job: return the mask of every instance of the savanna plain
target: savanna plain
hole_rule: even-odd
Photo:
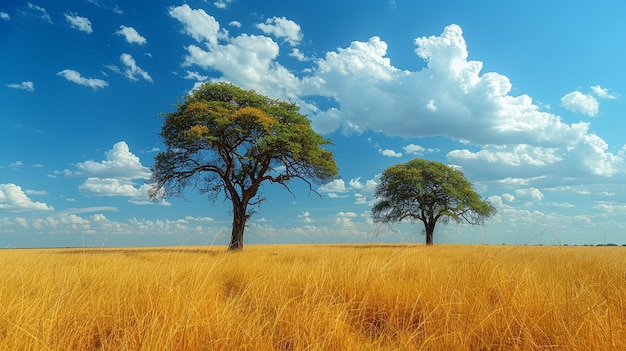
[[[438,245],[431,247],[413,245],[277,245],[273,246],[247,246],[242,252],[228,252],[222,247],[143,248],[113,249],[0,249],[0,350],[626,350],[626,247],[550,247]]]

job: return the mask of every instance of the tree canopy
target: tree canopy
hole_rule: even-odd
[[[467,180],[462,172],[442,163],[420,159],[415,159],[406,163],[390,166],[383,173],[375,192],[376,201],[372,209],[374,223],[390,224],[404,220],[414,221],[419,220],[425,225],[426,245],[432,245],[435,227],[438,222],[447,224],[450,220],[460,223],[464,222],[475,225],[483,224],[485,219],[496,213],[496,209],[490,203],[482,199],[474,190],[471,183]]]
[[[183,196],[183,190],[189,186],[215,200],[222,194],[233,203],[233,223],[229,250],[242,249],[245,225],[252,212],[248,207],[260,204],[265,199],[258,191],[263,182],[280,184],[290,192],[290,181],[296,179],[304,181],[314,193],[312,184],[324,184],[338,176],[338,170],[332,153],[323,147],[332,144],[313,130],[308,119],[300,113],[297,104],[268,98],[253,91],[248,91],[227,83],[206,83],[182,99],[175,112],[163,114],[164,121],[160,135],[168,149],[156,155],[151,182],[155,185],[149,195],[154,198],[161,196]]]

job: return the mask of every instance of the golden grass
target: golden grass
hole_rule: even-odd
[[[94,249],[0,250],[0,350],[621,350],[626,349],[626,248],[612,247],[377,246],[290,246],[248,246],[243,252],[229,253],[222,248]]]

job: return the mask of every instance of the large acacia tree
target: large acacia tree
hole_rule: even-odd
[[[467,180],[462,172],[442,163],[420,159],[415,159],[404,164],[399,164],[388,167],[383,173],[375,192],[376,201],[372,209],[374,223],[390,224],[404,220],[414,221],[419,220],[424,224],[427,245],[432,245],[435,227],[437,223],[446,223],[452,220],[458,223],[466,222],[475,225],[482,224],[486,218],[494,214],[496,210],[490,203],[484,200],[474,191],[471,183]]]
[[[303,180],[314,193],[312,184],[323,184],[337,177],[338,171],[332,153],[323,147],[331,143],[311,129],[310,122],[305,116],[299,113],[299,107],[295,104],[270,98],[226,83],[206,83],[185,97],[174,112],[164,114],[164,122],[160,133],[167,149],[156,155],[151,181],[154,185],[150,193],[150,197],[166,196],[183,196],[183,189],[190,187],[203,194],[208,194],[213,202],[222,194],[232,202],[233,223],[229,250],[242,249],[246,223],[252,212],[251,208],[265,200],[259,191],[261,183],[278,183],[290,191],[289,182],[295,179]]]

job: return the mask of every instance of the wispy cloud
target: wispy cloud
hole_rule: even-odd
[[[35,5],[29,2],[28,2],[25,7],[21,12],[24,16],[37,18],[42,20],[51,24],[53,24],[53,22],[51,16],[50,16],[45,8]]]
[[[130,54],[125,53],[120,56],[121,62],[127,67],[124,71],[124,75],[129,79],[133,81],[137,81],[140,77],[149,82],[153,82],[151,76],[144,70],[140,67],[136,65],[136,61],[134,59]]]
[[[17,83],[7,84],[7,87],[15,89],[25,90],[31,92],[35,91],[34,83],[31,81],[23,81],[25,82]]]
[[[598,98],[607,99],[617,99],[617,96],[613,94],[609,93],[609,90],[598,85],[591,87],[592,91]]]
[[[65,69],[65,70],[58,72],[57,75],[61,76],[71,82],[91,88],[95,90],[99,88],[103,88],[108,86],[108,82],[101,79],[93,78],[87,78],[83,77],[80,73],[74,70],[69,69]]]

